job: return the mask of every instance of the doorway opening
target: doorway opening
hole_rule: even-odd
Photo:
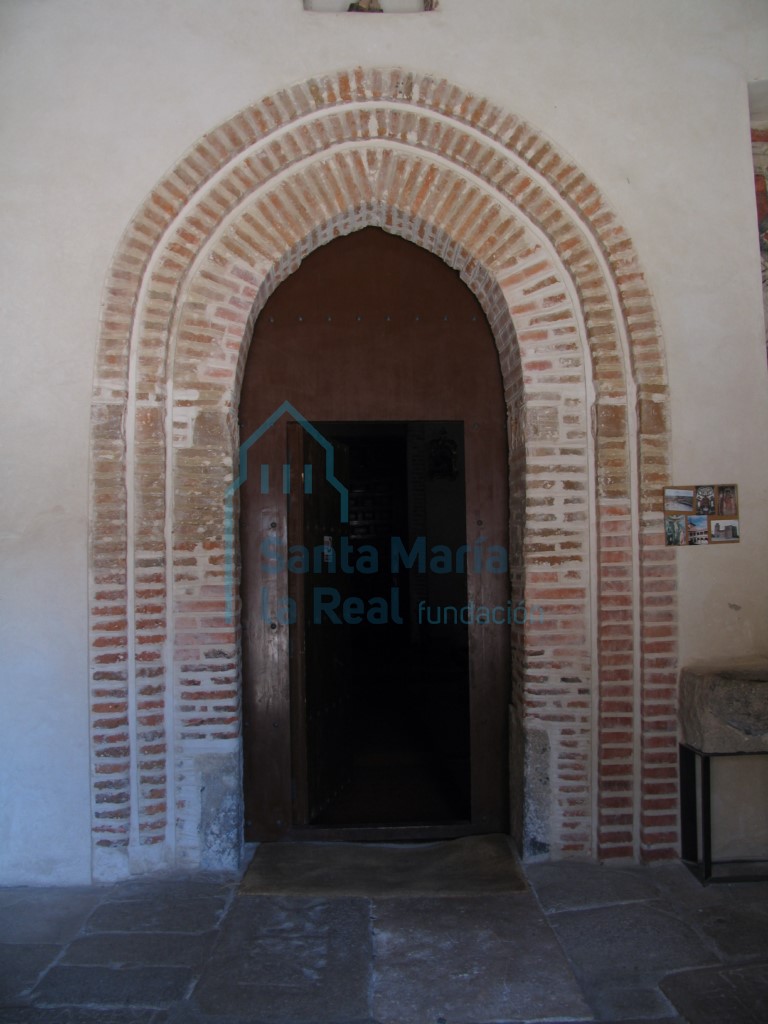
[[[255,325],[240,398],[240,441],[259,434],[240,493],[243,657],[244,788],[247,838],[265,842],[286,837],[419,840],[505,831],[509,823],[508,746],[511,629],[505,616],[510,584],[506,555],[509,538],[508,461],[506,408],[496,341],[479,302],[454,270],[426,250],[377,228],[368,228],[318,247],[271,295]],[[345,543],[377,550],[377,570],[334,571]],[[265,549],[320,551],[318,569],[264,563]],[[349,519],[341,522],[338,483],[325,475],[328,448],[349,495]],[[494,622],[468,618],[467,608],[492,609]],[[488,550],[502,551],[506,557],[492,566]],[[314,486],[307,497],[307,466]],[[400,544],[393,568],[391,544]]]
[[[336,450],[336,464],[349,493],[348,522],[339,528],[332,515],[339,496],[325,493],[321,475],[311,492],[291,493],[288,523],[289,547],[323,552],[306,573],[292,576],[294,599],[301,608],[291,639],[295,820],[297,825],[328,829],[467,825],[471,818],[468,628],[466,566],[466,517],[463,422],[329,422],[315,425]]]

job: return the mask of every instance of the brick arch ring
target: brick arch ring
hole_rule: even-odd
[[[657,315],[631,240],[595,185],[547,139],[523,121],[443,80],[402,70],[355,69],[309,80],[253,104],[202,138],[155,188],[129,225],[116,251],[106,285],[92,402],[90,528],[90,679],[94,877],[105,879],[167,867],[236,867],[242,848],[239,626],[224,613],[237,591],[226,571],[224,497],[237,472],[239,387],[255,318],[271,293],[312,250],[338,236],[374,224],[422,246],[459,271],[486,311],[496,340],[507,405],[510,465],[510,544],[513,596],[544,609],[544,622],[512,626],[513,830],[530,856],[652,860],[675,856],[677,844],[675,565],[665,545],[659,494],[667,475],[669,451],[666,371]]]

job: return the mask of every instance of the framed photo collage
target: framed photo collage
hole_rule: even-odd
[[[663,494],[666,545],[671,546],[695,546],[707,544],[734,543],[740,541],[740,530],[737,486],[733,484],[701,485],[665,487]]]

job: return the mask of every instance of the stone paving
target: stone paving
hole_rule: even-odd
[[[237,879],[212,877],[127,882],[94,888],[0,889],[0,1020],[5,1024],[350,1024],[463,1024],[612,1021],[624,1024],[764,1024],[768,1019],[768,882],[702,886],[678,863],[649,868],[613,868],[572,863],[527,866],[530,891],[499,895],[398,897],[263,895],[247,893]]]

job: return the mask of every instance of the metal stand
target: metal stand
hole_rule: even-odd
[[[703,885],[717,882],[756,881],[768,881],[768,860],[749,859],[730,861],[712,861],[712,815],[711,758],[724,756],[733,757],[766,756],[765,752],[707,753],[685,744],[679,744],[681,803],[681,856],[683,861]],[[697,761],[700,767],[699,778],[697,785]]]

